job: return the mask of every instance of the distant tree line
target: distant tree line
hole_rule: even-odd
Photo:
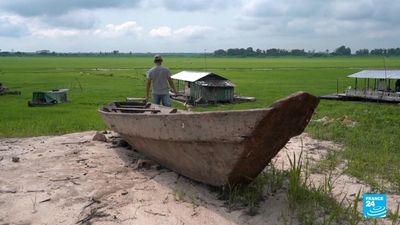
[[[350,48],[343,45],[337,48],[332,52],[328,50],[322,52],[310,51],[306,51],[303,49],[294,49],[290,50],[284,49],[273,48],[265,50],[258,49],[254,50],[252,47],[244,48],[230,48],[226,50],[220,49],[214,51],[214,56],[225,56],[248,57],[256,57],[279,56],[310,56],[314,57],[331,56],[349,56],[354,55],[359,56],[400,56],[400,48],[376,49],[368,50],[370,49],[362,49],[355,51],[353,55],[352,52]]]
[[[130,55],[134,54],[132,52],[126,53],[122,53],[117,50],[114,50],[110,52],[58,52],[47,50],[39,50],[35,52],[31,52],[11,51],[1,51],[1,48],[0,50],[0,56],[100,56],[121,55]]]
[[[141,53],[135,52],[137,53],[129,52],[121,52],[118,50],[99,52],[58,52],[47,50],[39,50],[35,52],[10,51],[1,51],[1,48],[0,50],[0,57],[3,56],[100,56],[98,57],[107,56],[134,56],[132,57],[139,56],[148,56],[152,57],[155,53],[148,52],[146,53]],[[163,53],[164,56],[184,56],[182,57],[192,56],[196,57],[203,56],[203,53]],[[210,55],[212,54],[207,54]]]
[[[297,56],[316,57],[339,56],[400,56],[400,48],[381,48],[369,50],[370,49],[360,49],[352,53],[351,49],[343,45],[330,52],[329,50],[321,51],[307,51],[303,49],[293,49],[289,50],[285,49],[273,48],[262,50],[258,48],[254,50],[252,47],[244,48],[230,48],[226,50],[222,49],[215,50],[214,52],[206,53],[206,55],[219,57],[223,56],[242,57],[257,57],[280,56]],[[35,52],[25,52],[10,50],[12,51],[2,51],[0,48],[0,56],[152,56],[155,54],[149,52],[145,53],[121,52],[118,50],[99,52],[56,52],[48,50],[39,50]],[[201,57],[205,53],[163,53],[163,55],[176,56],[188,56]]]

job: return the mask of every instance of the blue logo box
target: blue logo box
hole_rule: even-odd
[[[385,218],[386,216],[387,211],[386,204],[386,194],[363,194],[363,216],[366,218]]]

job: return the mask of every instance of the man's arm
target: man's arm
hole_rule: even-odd
[[[171,77],[169,77],[168,80],[170,87],[172,87],[173,90],[176,95],[177,93],[177,91],[174,83]]]
[[[151,80],[149,78],[146,82],[146,102],[148,102],[149,98],[151,84]]]

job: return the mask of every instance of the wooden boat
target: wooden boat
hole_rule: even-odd
[[[269,108],[242,110],[203,112],[190,112],[152,104],[146,106],[142,103],[116,102],[110,104],[99,110],[108,127],[117,132],[136,149],[160,164],[178,173],[196,180],[215,186],[220,186],[248,181],[256,177],[287,142],[291,137],[301,134],[305,128],[319,102],[319,98],[304,92],[299,92],[273,103]]]

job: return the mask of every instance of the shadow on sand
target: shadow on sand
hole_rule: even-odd
[[[257,215],[250,216],[246,207],[237,207],[230,210],[226,200],[220,200],[221,188],[215,187],[201,183],[180,175],[168,169],[161,166],[136,150],[132,150],[130,146],[126,147],[120,147],[114,146],[113,148],[116,153],[128,168],[132,171],[139,172],[149,180],[151,180],[163,187],[169,189],[175,201],[186,204],[192,204],[194,208],[200,207],[212,214],[217,214],[225,219],[227,224],[263,224],[267,225],[278,224],[298,224],[297,220],[290,212],[286,198],[287,191],[283,189],[277,191],[277,193],[271,196],[265,196],[265,199],[260,203]]]

